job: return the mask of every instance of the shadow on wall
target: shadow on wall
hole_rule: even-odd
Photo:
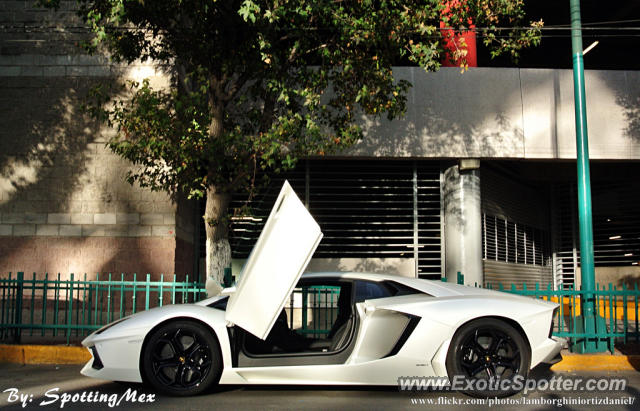
[[[369,273],[390,274],[411,277],[415,277],[415,267],[413,258],[313,258],[310,262],[305,271],[306,272],[354,272]]]
[[[608,85],[614,90],[616,97],[616,103],[622,108],[625,122],[625,126],[622,131],[623,136],[635,143],[640,143],[640,73],[636,72],[620,72],[614,76],[606,77]]]
[[[81,204],[73,202],[71,196],[85,171],[90,153],[89,144],[94,141],[99,129],[95,123],[79,112],[80,101],[86,94],[89,85],[80,80],[72,78],[59,78],[54,81],[41,78],[15,77],[1,81],[0,109],[4,126],[0,127],[0,192],[2,196],[0,203],[0,213],[45,213],[53,211],[60,213],[81,212]]]
[[[80,250],[48,249],[48,243],[44,237],[33,238],[39,228],[51,231],[48,214],[54,213],[61,214],[80,213],[84,210],[81,198],[74,198],[74,193],[80,185],[92,183],[85,181],[90,158],[94,151],[91,146],[98,134],[98,125],[81,113],[79,107],[89,87],[89,82],[74,78],[14,77],[0,79],[0,111],[3,125],[0,129],[0,213],[5,227],[13,227],[13,237],[5,237],[0,246],[3,270],[44,271],[42,261],[78,260]],[[81,238],[69,238],[68,247],[80,246]],[[63,275],[68,276],[67,267],[56,267]],[[105,200],[97,194],[94,201]],[[47,269],[54,271],[50,263],[46,263]]]
[[[505,113],[494,114],[491,128],[480,124],[473,125],[473,120],[465,119],[452,119],[451,114],[447,115],[426,106],[420,114],[421,118],[418,122],[407,117],[388,123],[383,120],[368,121],[365,127],[366,137],[356,147],[356,153],[371,154],[377,157],[461,157],[465,158],[484,157],[521,157],[523,153],[523,133],[521,127],[514,125]]]
[[[391,121],[366,117],[362,121],[366,136],[359,145],[348,151],[357,155],[372,155],[380,157],[521,157],[524,153],[524,137],[522,127],[522,105],[518,70],[473,69],[461,74],[458,68],[444,69],[436,73],[424,73],[423,69],[397,68],[397,77],[409,80],[413,85],[408,94],[406,114],[403,118]],[[491,87],[492,83],[502,87]]]
[[[5,231],[0,238],[0,272],[19,271],[58,274],[68,278],[70,272],[90,274],[94,278],[96,272],[172,274],[176,268],[174,259],[175,239],[168,238],[137,237],[127,237],[129,224],[138,225],[138,213],[166,213],[172,210],[156,209],[167,204],[150,195],[144,202],[140,195],[140,189],[129,185],[124,179],[128,164],[104,148],[106,139],[99,125],[82,112],[80,107],[95,79],[76,77],[52,78],[14,77],[0,80],[0,109],[2,124],[0,130],[0,217],[4,228],[11,228],[12,232]],[[94,213],[118,213],[125,216],[123,224],[94,225]],[[129,213],[133,213],[134,220],[129,222]]]
[[[616,283],[614,284],[621,288],[624,285],[628,289],[633,289],[637,286],[640,290],[640,274],[626,274],[617,279]]]
[[[617,95],[617,101],[624,109],[624,113],[626,120],[626,127],[624,130],[624,136],[636,142],[640,142],[640,96],[636,95],[632,96],[626,95]]]

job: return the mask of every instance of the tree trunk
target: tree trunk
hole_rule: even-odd
[[[206,271],[207,275],[206,288],[209,296],[218,294],[223,282],[224,268],[231,266],[231,251],[228,239],[228,222],[227,210],[232,196],[219,186],[210,186],[207,190],[206,197],[205,218],[206,242]],[[208,133],[213,142],[223,136],[223,103],[220,98],[222,85],[217,77],[212,75],[209,80],[209,90],[208,94],[210,117]],[[214,178],[208,180],[214,182]],[[210,170],[210,174],[215,172]]]
[[[206,286],[209,295],[216,295],[221,289],[221,285],[223,281],[224,268],[231,266],[231,251],[228,239],[228,228],[229,222],[227,216],[227,212],[231,197],[229,193],[220,193],[215,187],[211,187],[207,190],[206,197],[206,204],[204,217],[206,234],[206,271],[207,275]]]

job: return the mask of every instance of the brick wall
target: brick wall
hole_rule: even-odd
[[[168,83],[151,65],[142,63],[124,67],[113,64],[104,56],[87,56],[78,46],[87,36],[74,12],[75,2],[63,1],[59,13],[32,7],[33,1],[0,1],[0,275],[12,271],[63,273],[123,272],[184,274],[193,272],[194,209],[191,203],[183,200],[175,202],[163,193],[154,193],[125,182],[125,174],[131,166],[104,147],[113,130],[105,129],[82,113],[80,107],[90,87],[98,81],[113,81],[118,78],[141,79],[148,76],[156,86]]]
[[[140,274],[152,273],[155,279],[160,273],[169,274],[176,272],[174,257],[176,249],[176,240],[172,238],[132,238],[110,237],[73,238],[69,237],[17,237],[0,237],[0,271],[4,273],[22,271],[30,274],[35,271],[40,279],[46,273],[53,275],[60,273],[66,279],[71,272],[77,275],[87,274],[89,279],[95,278],[96,273],[129,274],[135,273]],[[184,278],[184,272],[177,277]]]

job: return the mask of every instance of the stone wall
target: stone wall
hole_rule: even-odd
[[[179,274],[193,273],[194,209],[190,202],[173,200],[163,193],[155,193],[127,183],[124,178],[131,165],[111,152],[105,145],[113,130],[102,128],[82,112],[81,106],[90,88],[99,81],[110,82],[125,78],[139,80],[148,76],[157,85],[166,84],[168,78],[148,64],[142,63],[126,66],[113,65],[106,56],[87,56],[79,46],[87,35],[73,9],[77,2],[63,1],[58,13],[33,7],[33,1],[1,1],[0,6],[0,275],[8,272],[69,273],[125,272]]]

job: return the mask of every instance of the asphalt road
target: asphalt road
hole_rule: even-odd
[[[111,404],[116,409],[177,410],[329,410],[430,409],[527,409],[551,409],[576,410],[587,409],[640,410],[640,372],[603,372],[596,375],[592,373],[555,373],[545,370],[534,370],[531,377],[535,379],[557,377],[586,379],[592,377],[625,378],[628,382],[625,390],[612,392],[591,390],[537,391],[516,395],[508,399],[509,404],[495,405],[454,392],[401,392],[395,387],[331,387],[225,386],[196,397],[176,398],[156,395],[147,387],[135,384],[127,385],[86,378],[79,374],[80,366],[25,366],[10,364],[0,364],[0,409],[109,409]],[[626,404],[606,405],[607,401],[624,401]],[[135,402],[125,396],[136,390]],[[558,408],[557,401],[573,401]],[[575,401],[592,401],[591,404],[579,404]]]

